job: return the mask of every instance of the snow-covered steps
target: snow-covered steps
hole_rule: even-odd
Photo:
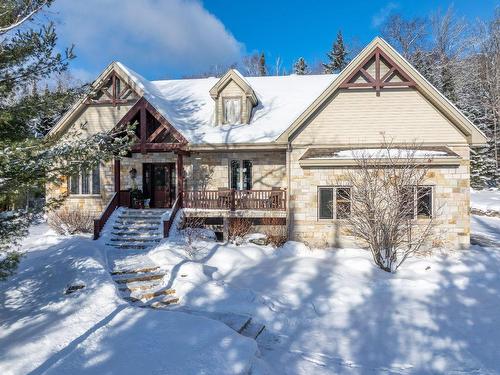
[[[250,338],[255,339],[264,331],[265,325],[255,322],[251,316],[241,314],[231,313],[212,312],[204,311],[197,311],[183,308],[178,310],[194,315],[206,317],[211,319],[220,321],[226,325],[230,328],[242,335]]]
[[[239,333],[244,336],[255,339],[264,331],[265,327],[266,326],[262,324],[254,321],[251,317],[247,322],[241,329]]]
[[[153,272],[159,270],[159,266],[153,266],[155,267],[150,267],[135,269],[123,269],[111,271],[111,275],[115,276],[116,275],[133,274],[142,273]]]
[[[169,306],[173,304],[175,304],[179,302],[179,298],[175,297],[167,297],[169,298],[164,298],[158,301],[156,301],[146,306],[142,306],[145,307],[149,307],[157,309],[164,308]]]
[[[131,209],[127,209],[120,212],[113,223],[112,226],[111,236],[106,245],[120,249],[131,250],[147,250],[153,247],[163,239],[162,216],[169,211],[161,209],[149,209],[143,210]]]
[[[163,273],[146,273],[142,274],[131,274],[127,276],[116,278],[113,280],[118,284],[128,284],[130,283],[146,281],[161,280],[166,275]]]

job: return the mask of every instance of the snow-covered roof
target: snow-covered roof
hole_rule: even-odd
[[[306,151],[298,162],[303,166],[331,165],[355,165],[357,160],[373,160],[379,163],[384,159],[391,163],[400,164],[405,162],[405,159],[417,160],[434,164],[456,164],[461,158],[449,148],[443,146],[437,147],[393,148],[311,148]]]
[[[251,86],[258,98],[258,104],[253,110],[249,124],[227,125],[215,125],[215,103],[208,92],[220,79],[212,78],[149,81],[121,63],[117,63],[122,70],[144,91],[144,97],[192,144],[266,143],[275,141],[292,123],[335,79],[336,75],[312,75],[302,76],[298,75],[257,77],[244,77],[245,81]]]

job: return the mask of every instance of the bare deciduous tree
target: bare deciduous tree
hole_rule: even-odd
[[[353,150],[353,157],[356,162],[356,167],[345,172],[347,183],[351,186],[350,195],[351,205],[341,206],[347,211],[340,214],[346,221],[352,235],[363,241],[371,251],[375,264],[387,272],[394,272],[410,256],[416,253],[431,234],[433,225],[432,204],[430,188],[424,184],[428,168],[424,160],[430,157],[430,151],[427,155],[416,145],[395,145],[384,141],[382,148]],[[424,221],[416,218],[421,214],[428,216]]]

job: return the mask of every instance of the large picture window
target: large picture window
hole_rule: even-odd
[[[345,219],[351,214],[351,187],[318,187],[318,219]]]
[[[68,191],[70,195],[96,195],[100,194],[100,170],[98,165],[90,171],[88,170],[83,170],[79,173],[68,177],[67,181],[68,183]]]
[[[238,190],[252,190],[252,160],[231,160],[230,167],[230,188]]]
[[[223,98],[223,124],[241,124],[241,98]]]

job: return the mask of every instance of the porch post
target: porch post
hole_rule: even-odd
[[[179,197],[179,201],[180,207],[183,207],[183,197],[184,177],[183,158],[183,154],[184,153],[181,152],[177,153],[177,161],[176,165],[177,169],[177,193]]]
[[[121,189],[120,182],[120,159],[115,159],[114,162],[114,186],[115,192],[117,192],[119,193]]]
[[[146,141],[147,133],[146,114],[146,110],[144,106],[142,106],[140,110],[140,150],[142,154],[146,154]]]

